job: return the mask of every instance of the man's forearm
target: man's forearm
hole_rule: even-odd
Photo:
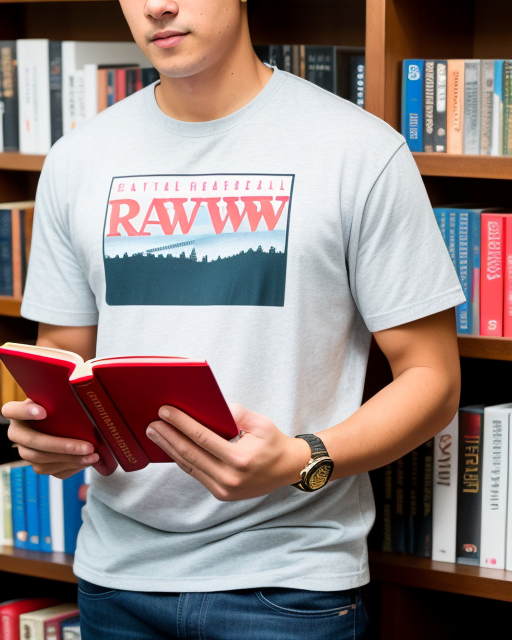
[[[458,378],[454,380],[441,371],[428,367],[414,367],[405,371],[390,384],[373,397],[345,421],[331,428],[318,433],[334,462],[333,480],[353,475],[380,467],[399,458],[432,437],[446,426],[456,413],[459,399],[460,386]]]

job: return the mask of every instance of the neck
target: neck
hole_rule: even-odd
[[[219,119],[237,111],[254,99],[262,90],[272,76],[272,70],[261,63],[255,54],[251,44],[248,30],[240,36],[240,40],[231,50],[229,55],[210,67],[192,76],[183,78],[172,78],[161,75],[161,82],[156,88],[155,95],[158,106],[167,115],[178,120],[190,122],[204,122]]]

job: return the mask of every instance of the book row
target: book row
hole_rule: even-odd
[[[135,43],[123,42],[93,42],[59,41],[43,39],[0,40],[0,151],[18,151],[29,154],[47,154],[54,143],[63,135],[92,118],[102,110],[158,79],[159,75]]]
[[[491,406],[475,405],[461,408],[450,424],[434,438],[406,456],[376,472],[373,477],[378,507],[378,524],[373,534],[374,545],[385,551],[402,552],[431,558],[435,560],[500,569],[512,570],[512,476],[509,472],[509,463],[512,459],[510,431],[512,424],[512,403]]]
[[[0,640],[81,640],[79,614],[77,603],[65,603],[53,598],[24,598],[0,603]]]
[[[317,45],[270,45],[268,46],[255,46],[254,49],[261,60],[266,63],[305,79],[364,108],[365,104],[365,62],[364,49]]]
[[[512,269],[506,265],[512,265],[512,214],[496,209],[475,208],[460,206],[434,208],[434,213],[443,238],[457,272],[464,293],[467,301],[456,308],[457,330],[459,334],[463,334],[502,337],[512,337]]]
[[[0,296],[10,297],[21,300],[25,282],[31,243],[34,208],[34,201],[0,203]]]
[[[65,480],[60,480],[52,476],[39,475],[34,472],[32,466],[23,461],[17,461],[0,465],[0,544],[37,551],[74,553],[78,534],[82,522],[81,510],[85,502],[86,491],[88,485],[84,470]]]
[[[403,61],[402,84],[402,132],[411,150],[417,152],[428,152],[453,154],[512,155],[512,60],[430,60],[408,59]]]

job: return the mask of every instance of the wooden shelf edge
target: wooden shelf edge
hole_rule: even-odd
[[[370,551],[370,579],[389,584],[453,593],[490,599],[512,602],[512,571],[489,569],[452,563],[436,562],[429,559],[412,556]]]
[[[461,357],[508,361],[512,361],[512,339],[506,338],[480,337],[478,336],[458,336],[459,356]]]
[[[412,153],[415,159],[421,174],[425,176],[435,176],[477,178],[512,180],[512,156],[503,157],[475,155],[454,155],[430,153]]]
[[[21,317],[20,313],[21,307],[21,300],[14,299],[0,296],[0,316]]]
[[[43,165],[46,155],[33,155],[23,154],[16,152],[5,152],[0,154],[0,169],[8,170],[29,171],[38,172],[42,170]]]
[[[69,583],[77,583],[77,579],[72,570],[73,562],[73,556],[62,553],[46,553],[17,549],[13,547],[5,546],[0,546],[0,571],[53,580]]]

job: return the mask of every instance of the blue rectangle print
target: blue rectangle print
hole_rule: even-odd
[[[423,131],[424,109],[423,99],[424,89],[424,60],[409,59],[403,61],[402,108],[402,132],[411,151],[416,152],[423,152]]]

